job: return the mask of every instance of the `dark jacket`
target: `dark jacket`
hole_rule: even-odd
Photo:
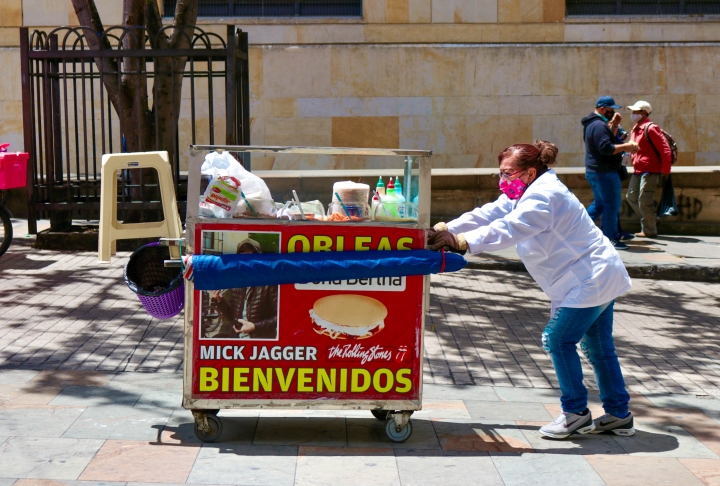
[[[581,122],[583,126],[583,137],[585,144],[586,152],[585,163],[587,172],[600,172],[605,173],[616,172],[622,167],[622,154],[614,154],[615,148],[614,142],[615,138],[606,121],[597,114],[593,113],[583,118]]]
[[[238,338],[238,333],[233,330],[233,325],[240,329],[237,319],[243,319],[253,323],[257,329],[249,336],[254,339],[275,339],[277,335],[278,286],[262,286],[225,290],[222,295],[222,299],[218,303],[217,308],[222,320],[222,326],[216,338]]]

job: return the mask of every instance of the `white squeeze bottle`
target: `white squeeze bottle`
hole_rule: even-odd
[[[381,197],[386,194],[386,189],[383,181],[381,176],[380,176],[375,189],[376,193]]]

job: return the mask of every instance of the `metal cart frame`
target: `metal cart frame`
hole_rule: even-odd
[[[239,400],[225,399],[195,399],[192,392],[194,313],[194,287],[191,281],[185,283],[185,341],[182,408],[193,410],[196,435],[203,441],[212,442],[218,438],[222,429],[222,423],[216,416],[220,409],[256,408],[271,409],[370,410],[377,419],[387,420],[386,432],[391,441],[401,442],[407,439],[412,432],[410,417],[413,411],[422,409],[422,387],[425,315],[429,305],[429,276],[424,276],[420,345],[419,387],[417,400],[302,400],[298,399],[280,400],[246,399]],[[391,226],[427,230],[430,224],[431,151],[351,148],[246,146],[220,145],[191,145],[189,150],[187,212],[185,240],[189,250],[195,252],[195,227],[197,223],[258,225],[279,224],[313,224],[317,223],[280,220],[246,219],[212,219],[199,217],[199,199],[201,183],[200,169],[206,154],[212,151],[225,151],[244,154],[254,153],[389,156],[405,158],[404,166],[396,175],[404,175],[406,200],[410,200],[411,178],[418,177],[418,223],[348,223],[354,226],[365,225]],[[368,171],[342,171],[346,177],[350,172],[366,176]],[[345,223],[329,223],[335,227]],[[244,160],[249,160],[249,156],[244,156]]]

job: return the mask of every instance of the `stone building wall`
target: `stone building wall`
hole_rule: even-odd
[[[561,146],[561,166],[583,166],[580,118],[590,112],[598,95],[612,94],[623,106],[642,98],[654,104],[653,119],[674,135],[680,147],[680,165],[720,165],[720,130],[716,121],[720,113],[720,18],[711,16],[566,18],[564,0],[365,0],[363,19],[200,19],[201,27],[224,36],[226,23],[234,23],[249,33],[250,45],[252,139],[253,144],[360,146],[418,148],[434,150],[434,167],[493,167],[497,152],[509,144],[543,137]],[[11,141],[13,148],[23,146],[19,66],[19,25],[42,28],[78,23],[69,0],[0,0],[0,63],[7,69],[0,85],[0,141]],[[381,167],[383,160],[272,157],[259,157],[253,160],[257,169]],[[104,24],[121,24],[121,0],[96,0]],[[181,120],[181,146],[185,145],[191,131],[189,116]],[[224,133],[224,110],[215,111],[218,141]],[[199,111],[198,132],[207,134],[207,110]]]

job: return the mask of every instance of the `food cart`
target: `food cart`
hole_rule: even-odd
[[[422,407],[423,359],[423,337],[430,276],[415,275],[404,277],[360,278],[209,292],[196,290],[190,280],[185,287],[185,337],[183,407],[193,411],[196,434],[201,441],[212,442],[220,436],[223,422],[217,416],[220,409],[304,409],[367,410],[386,423],[385,431],[390,441],[403,442],[412,434],[411,414]],[[246,249],[260,253],[286,253],[424,249],[430,218],[430,152],[410,150],[195,145],[190,147],[185,245],[189,254],[234,254]],[[384,156],[397,163],[378,173],[403,177],[405,200],[416,201],[416,212],[381,222],[370,220],[344,222],[312,220],[306,214],[296,219],[251,217],[222,219],[203,217],[199,211],[201,188],[200,168],[207,154],[220,151],[243,154],[259,153]],[[220,330],[222,307],[236,311],[239,319],[230,332]],[[343,171],[342,180],[364,175],[369,171]],[[251,313],[264,313],[251,327],[245,327]]]

